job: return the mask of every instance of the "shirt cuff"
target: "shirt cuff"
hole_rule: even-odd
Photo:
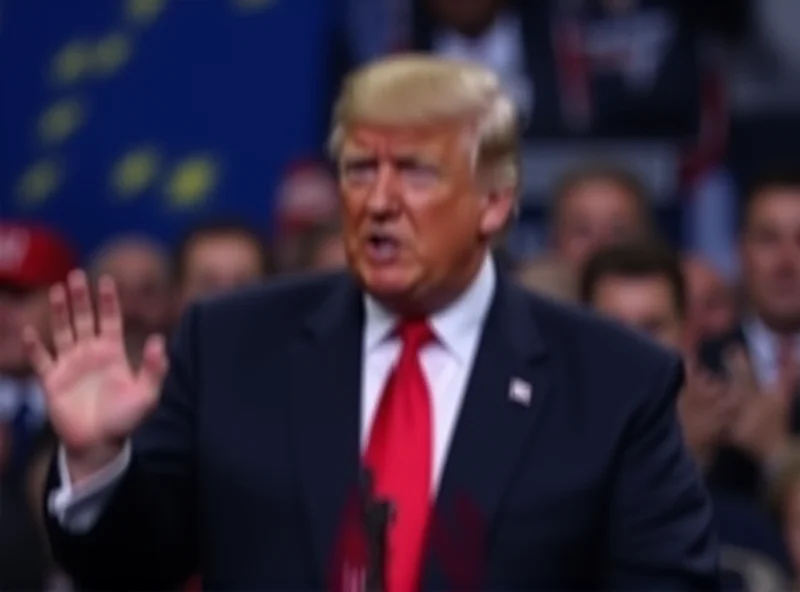
[[[50,494],[48,501],[48,510],[58,521],[62,528],[73,533],[83,533],[91,529],[96,523],[107,504],[117,485],[124,475],[130,463],[132,451],[130,442],[126,442],[124,448],[116,458],[102,469],[78,485],[72,485],[67,465],[64,447],[59,447],[57,454],[57,462],[60,486]]]

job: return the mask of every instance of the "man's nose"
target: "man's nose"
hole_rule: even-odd
[[[398,206],[401,200],[401,193],[397,181],[396,176],[390,167],[383,166],[380,170],[377,181],[367,200],[367,210],[370,215],[379,218],[383,218],[390,217],[398,211]]]

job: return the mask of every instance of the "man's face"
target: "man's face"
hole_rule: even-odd
[[[645,234],[644,222],[636,200],[625,187],[613,180],[599,178],[586,180],[573,187],[563,196],[555,223],[555,246],[560,255],[576,270],[580,270],[590,256],[600,248],[610,244],[634,239]]]
[[[256,283],[264,277],[262,254],[259,246],[248,237],[232,233],[199,237],[191,244],[186,253],[185,270],[182,286],[182,303],[185,305],[199,298]]]
[[[593,308],[599,312],[647,335],[666,347],[677,350],[682,347],[682,323],[678,308],[668,280],[660,275],[637,277],[606,276],[597,284],[592,302]]]
[[[433,301],[445,294],[451,297],[467,285],[480,265],[489,237],[502,228],[513,206],[513,194],[489,195],[480,191],[475,180],[468,142],[460,125],[419,129],[410,129],[357,127],[346,137],[340,159],[340,188],[343,204],[345,246],[349,263],[367,290],[380,300],[401,303]]]
[[[118,248],[107,254],[99,264],[96,270],[98,274],[111,276],[116,282],[125,323],[126,332],[133,333],[142,338],[154,333],[166,331],[171,323],[172,297],[168,265],[159,254],[148,248],[138,245],[126,245]]]
[[[770,189],[755,197],[751,205],[742,240],[742,267],[745,287],[756,313],[774,327],[794,331],[800,329],[800,189]]]
[[[25,326],[30,325],[37,329],[40,335],[46,339],[50,333],[49,329],[48,298],[46,288],[35,290],[22,290],[18,288],[9,286],[0,286],[0,374],[19,375],[26,375],[30,370],[22,343],[22,331]]]

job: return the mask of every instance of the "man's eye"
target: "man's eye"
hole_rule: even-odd
[[[439,178],[438,171],[433,167],[422,165],[410,165],[402,168],[402,172],[405,179],[411,183],[417,185],[422,185],[436,182]]]
[[[377,172],[377,164],[369,161],[356,161],[347,163],[343,167],[343,174],[346,180],[358,182],[371,178]]]

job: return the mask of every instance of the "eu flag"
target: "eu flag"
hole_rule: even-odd
[[[147,230],[167,240],[198,216],[233,212],[268,225],[270,197],[280,175],[291,160],[319,152],[323,140],[332,79],[328,72],[336,26],[337,0],[32,0],[0,0],[0,215],[41,220],[62,228],[86,252],[116,232]]]

